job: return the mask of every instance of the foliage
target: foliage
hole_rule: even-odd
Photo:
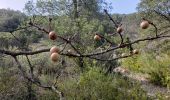
[[[0,32],[9,32],[15,30],[17,27],[18,29],[18,27],[21,23],[21,22],[25,20],[26,18],[25,14],[21,13],[20,11],[16,11],[8,9],[0,9]]]
[[[35,80],[41,80],[42,84],[46,84],[50,86],[56,83],[57,89],[62,91],[64,93],[64,97],[69,100],[73,99],[84,100],[95,100],[99,99],[114,100],[125,100],[123,99],[132,100],[148,100],[147,93],[141,89],[139,84],[133,80],[128,79],[125,77],[112,73],[113,68],[120,66],[126,67],[133,71],[145,73],[149,74],[151,81],[157,84],[170,87],[169,52],[169,41],[160,40],[156,42],[145,42],[141,45],[133,46],[142,49],[142,52],[138,55],[122,60],[121,65],[116,61],[108,61],[104,62],[83,58],[84,69],[80,71],[80,59],[74,58],[60,57],[59,61],[56,65],[49,60],[49,54],[45,53],[41,55],[36,55],[28,56],[34,70]],[[55,41],[50,41],[47,39],[47,35],[43,35],[40,30],[33,30],[33,28],[28,28],[14,32],[11,37],[10,32],[27,24],[22,20],[29,20],[35,24],[49,31],[53,30],[57,32],[57,35],[61,35],[67,39],[74,36],[73,40],[71,42],[80,52],[87,54],[93,50],[94,53],[108,49],[109,45],[103,45],[107,42],[103,39],[100,41],[92,41],[94,35],[97,33],[104,36],[112,42],[117,42],[121,40],[115,36],[109,36],[116,32],[116,29],[102,11],[106,2],[102,0],[39,0],[34,4],[33,0],[27,2],[25,5],[25,9],[26,15],[22,14],[21,12],[9,10],[0,10],[0,30],[8,33],[0,32],[0,47],[4,49],[17,50],[23,51],[40,50],[40,48],[46,48],[50,46],[59,44],[58,39]],[[30,91],[34,98],[45,100],[57,100],[59,99],[58,95],[50,91],[43,90],[43,89],[26,81],[18,71],[15,64],[11,59],[1,59],[1,53],[0,55],[0,86],[0,97],[7,97],[4,99],[11,99],[13,95],[14,99],[28,99]],[[117,24],[123,24],[123,37],[129,37],[133,40],[137,38],[145,37],[153,33],[153,27],[150,27],[149,30],[142,31],[138,27],[142,17],[145,17],[158,25],[158,33],[166,30],[169,28],[161,28],[169,24],[166,18],[162,22],[162,17],[158,14],[149,12],[152,8],[167,16],[169,13],[169,0],[160,0],[152,1],[142,0],[139,6],[140,13],[136,13],[128,15],[113,14],[112,16],[116,21]],[[105,55],[97,56],[99,58],[107,59],[112,56],[116,57],[120,55],[121,52],[130,52],[126,49],[117,50],[119,51],[105,53]],[[23,67],[27,70],[31,69],[25,56],[19,56],[18,59]],[[40,42],[41,38],[47,41]],[[29,70],[27,76],[31,76]],[[163,55],[162,53],[166,53],[168,55]],[[36,47],[40,45],[44,47]],[[66,47],[67,51],[70,47]],[[158,43],[161,41],[162,44]],[[51,17],[52,21],[50,22]]]
[[[159,39],[158,41],[150,42],[145,42],[142,44],[135,47],[142,48],[142,49],[141,53],[137,56],[129,58],[122,60],[122,64],[121,66],[129,68],[132,71],[146,73],[150,75],[150,80],[155,84],[164,86],[169,87],[169,75],[170,77],[169,70],[169,46],[169,40],[167,39]],[[138,9],[140,17],[149,19],[150,20],[155,24],[157,25],[158,30],[158,34],[165,32],[164,34],[170,33],[169,32],[169,27],[164,27],[170,24],[169,23],[168,17],[169,19],[169,0],[150,0],[152,1],[145,0],[141,0],[141,1],[138,6]],[[154,33],[153,31],[153,27],[150,27],[149,30],[144,30],[146,31],[137,28],[140,34],[136,38],[145,37]],[[130,18],[129,21],[131,21]],[[137,21],[134,22],[137,23]]]
[[[82,100],[85,99],[96,100],[101,99],[112,100],[116,100],[125,99],[130,100],[133,98],[134,100],[138,100],[140,97],[140,100],[144,100],[149,99],[144,91],[141,90],[140,86],[135,83],[131,82],[128,80],[123,79],[121,76],[113,74],[109,75],[105,75],[101,69],[99,68],[93,67],[88,70],[80,75],[80,79],[79,77],[78,82],[75,80],[69,79],[73,81],[69,82],[71,81],[64,81],[62,87],[64,90],[66,94],[66,98],[71,100],[74,99]]]
[[[159,56],[161,58],[157,58],[159,59],[155,61],[156,65],[156,68],[150,71],[152,72],[148,73],[151,75],[151,81],[158,85],[167,86],[165,87],[170,87],[170,72],[169,59],[170,61],[169,56],[165,55],[163,55],[161,56],[163,57]]]
[[[147,54],[143,54],[139,56],[130,58],[128,59],[123,60],[122,65],[123,66],[128,68],[133,71],[139,72],[146,73],[150,75],[150,80],[154,83],[158,85],[166,86],[169,87],[170,83],[170,78],[169,80],[170,75],[169,60],[170,60],[168,55],[163,54],[155,57],[153,54],[151,54],[145,53]]]
[[[17,69],[13,61],[14,60],[12,60],[8,57],[5,58],[1,59],[0,64],[0,87],[1,85],[0,90],[0,99],[3,100],[7,100],[11,99],[16,100],[21,100],[25,99],[26,95],[27,97],[26,86],[24,82],[20,76],[20,74]]]

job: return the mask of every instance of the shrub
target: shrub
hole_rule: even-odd
[[[156,84],[158,85],[167,86],[165,87],[170,87],[170,67],[169,63],[170,59],[169,56],[165,56],[165,54],[163,57],[157,58],[159,59],[154,61],[157,62],[157,67],[155,69],[151,70],[149,74],[150,74],[151,78],[151,81]]]
[[[155,84],[169,87],[170,85],[170,67],[169,63],[170,59],[169,56],[162,54],[158,56],[158,54],[156,57],[151,54],[146,53],[144,54],[143,54],[139,56],[134,57],[126,59],[122,61],[122,66],[126,67],[130,69],[132,71],[140,72],[149,74],[150,76],[150,78],[151,82],[155,83]]]
[[[72,79],[65,81],[67,82],[61,82],[64,84],[60,85],[65,94],[66,98],[70,100],[76,99],[77,100],[99,100],[97,99],[106,100],[125,100],[123,99],[129,100],[133,99],[134,100],[146,100],[147,98],[149,99],[144,91],[140,88],[139,84],[137,84],[134,82],[130,82],[129,80],[125,79],[122,77],[115,74],[107,75],[105,75],[103,71],[101,69],[97,68],[90,68],[89,70],[80,75],[79,79],[78,77],[78,82],[75,78],[74,80]]]

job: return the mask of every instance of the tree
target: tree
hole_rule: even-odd
[[[1,21],[0,26],[0,31],[3,32],[7,32],[12,31],[18,28],[19,25],[20,27],[22,20],[23,22],[25,18],[26,20],[26,16],[22,13],[18,11],[14,11],[9,9],[5,10],[7,9],[0,9],[0,19],[1,17],[0,23]]]
[[[139,2],[138,10],[141,11],[143,11],[149,14],[149,15],[153,15],[154,17],[155,14],[160,16],[157,17],[160,17],[169,22],[170,22],[170,16],[169,18],[170,14],[170,1],[168,0],[157,0],[153,1],[153,0],[152,1],[142,0],[140,4]]]
[[[103,13],[98,10],[98,4],[95,10],[91,12],[91,10],[86,10],[89,11],[92,15],[96,12],[108,20],[112,23],[114,27],[113,34],[106,34],[107,27],[110,23],[104,21],[100,21],[100,19],[93,17],[94,19],[89,20],[89,15],[84,15],[84,13],[78,11],[79,3],[84,2],[82,1],[78,2],[74,0],[72,8],[69,13],[72,15],[70,12],[75,12],[72,16],[63,15],[67,13],[65,13],[60,15],[58,20],[56,22],[60,22],[56,24],[55,34],[57,37],[55,42],[54,39],[50,40],[54,43],[57,42],[57,47],[61,46],[60,51],[56,51],[55,54],[60,54],[61,58],[57,64],[52,66],[43,72],[42,73],[42,69],[45,69],[48,65],[53,63],[48,63],[48,54],[42,56],[45,58],[39,57],[38,61],[33,62],[36,64],[31,63],[36,59],[32,59],[35,57],[36,58],[38,54],[49,52],[51,48],[44,48],[39,50],[35,50],[25,51],[24,50],[18,51],[13,51],[4,49],[0,49],[0,53],[3,55],[7,55],[13,58],[24,79],[30,82],[36,86],[45,89],[52,91],[57,94],[60,99],[61,100],[65,99],[65,94],[59,86],[58,79],[64,73],[63,70],[69,67],[67,65],[68,56],[72,61],[79,62],[71,65],[70,66],[78,67],[82,67],[82,64],[86,65],[83,69],[88,68],[90,63],[93,67],[95,65],[99,65],[99,60],[101,65],[107,64],[102,62],[107,62],[108,65],[106,65],[107,69],[106,76],[110,72],[112,72],[112,64],[116,64],[115,61],[126,58],[134,56],[138,53],[134,52],[132,46],[141,42],[146,41],[151,41],[162,38],[169,38],[170,35],[165,35],[158,32],[156,24],[149,20],[145,18],[143,20],[148,22],[151,27],[152,25],[155,31],[154,34],[144,38],[141,38],[131,41],[128,39],[126,42],[121,30],[117,32],[115,30],[122,28],[121,24],[114,20],[105,8]],[[32,19],[31,16],[28,24],[33,30],[37,30],[44,33],[49,34],[53,28],[45,28],[50,26],[54,20],[49,17],[48,21],[43,21],[40,23],[50,23],[46,27],[42,26],[45,24],[39,24],[37,20],[34,20],[34,15]],[[88,73],[80,80],[79,85],[84,86],[89,83],[88,80],[89,80],[88,75],[91,74],[93,75],[93,70]],[[119,89],[112,88],[113,87],[110,83],[111,81],[107,79],[103,78],[99,83],[99,87],[103,87],[100,89],[106,89],[103,84],[100,84],[103,80],[109,82],[109,87],[110,87],[115,91],[119,91]],[[50,16],[51,16],[52,12],[47,10],[50,8],[44,8],[49,6],[39,6],[43,8],[39,11],[41,12]],[[24,60],[19,58],[19,56],[23,56],[27,58],[26,59],[27,64],[22,64],[20,60]],[[103,74],[99,78],[97,74],[101,72],[98,71],[94,73],[95,79],[99,79],[105,76]],[[120,51],[123,49],[127,50],[127,54],[122,56]],[[63,24],[64,23],[63,27],[63,33],[59,33],[61,32],[59,25]],[[45,1],[38,1],[42,4],[49,4],[49,2]],[[97,35],[100,38],[95,41],[94,42],[93,37]],[[99,89],[96,90],[99,91],[99,97],[103,91]],[[95,44],[97,42],[102,44],[96,47]],[[116,42],[111,39],[120,38]],[[37,62],[41,62],[40,65],[36,66]],[[43,77],[47,74],[47,75],[51,77]],[[33,90],[30,87],[32,86],[29,86],[29,90]],[[95,5],[96,4],[97,0],[94,0]],[[93,87],[93,84],[90,84],[91,88]],[[10,32],[12,33],[21,29]],[[74,37],[78,34],[78,38]],[[79,90],[79,86],[75,88]],[[23,28],[28,30],[28,27]],[[35,56],[31,59],[30,58],[31,56]],[[82,3],[86,6],[88,4]],[[61,21],[67,20],[65,22],[61,22]],[[88,99],[91,97],[84,97]],[[115,52],[119,52],[116,55]],[[94,80],[91,77],[90,80]],[[30,3],[31,6],[31,2]]]
[[[156,25],[157,23],[158,32],[161,33],[167,34],[169,32],[170,16],[170,1],[168,0],[153,0],[155,1],[151,0],[153,1],[142,0],[139,4],[138,6],[138,10],[139,10],[141,16],[147,18],[151,19]],[[161,42],[157,41],[157,45],[160,45],[160,43]],[[155,48],[156,50],[156,47]]]

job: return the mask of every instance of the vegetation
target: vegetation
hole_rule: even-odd
[[[110,15],[108,12],[109,3],[104,0],[52,0],[48,1],[42,0],[37,0],[36,4],[33,0],[26,3],[24,13],[7,9],[0,9],[0,89],[0,100],[64,100],[62,99],[71,100],[96,100],[100,99],[105,100],[138,100],[167,99],[167,97],[162,94],[152,97],[142,88],[141,83],[113,71],[117,67],[122,67],[126,68],[132,72],[145,74],[149,75],[149,79],[152,83],[163,87],[170,88],[170,54],[169,50],[170,12],[169,0],[154,0],[156,1],[141,0],[138,6],[138,12],[131,14],[114,14]]]
[[[124,67],[127,67],[136,72],[140,72],[149,74],[150,76],[150,80],[155,84],[164,86],[169,87],[169,76],[170,78],[169,69],[169,56],[170,56],[168,52],[169,39],[161,39],[163,40],[159,40],[149,43],[147,42],[140,46],[137,47],[143,48],[142,53],[139,55],[135,57],[130,58],[123,60],[122,64],[123,64]],[[168,4],[170,3],[168,0],[155,1],[151,2],[146,0],[142,0],[138,7],[139,11],[140,12],[142,17],[152,18],[152,21],[158,24],[159,30],[160,33],[165,34],[164,32],[169,30],[169,27],[165,27],[169,22],[169,8]],[[151,31],[147,31],[145,32],[141,32],[142,36],[144,36],[154,33]],[[160,23],[160,20],[164,20],[162,21]],[[152,16],[157,16],[155,17]]]

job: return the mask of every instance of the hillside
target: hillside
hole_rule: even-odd
[[[37,2],[29,1],[25,4],[24,12],[16,11],[9,9],[0,9],[0,91],[0,100],[156,100],[169,100],[170,76],[170,29],[169,25],[170,21],[168,0],[155,1],[141,0],[137,7],[138,12],[130,14],[110,14],[108,6],[108,2],[101,0],[53,0],[47,1],[41,0],[37,0]]]

